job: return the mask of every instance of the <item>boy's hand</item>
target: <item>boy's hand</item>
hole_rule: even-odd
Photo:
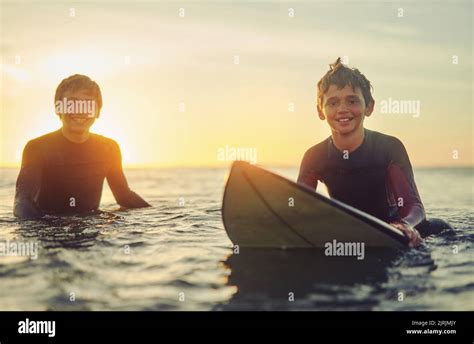
[[[422,239],[419,233],[416,229],[411,226],[407,224],[402,222],[396,221],[389,224],[400,230],[404,233],[404,234],[409,240],[409,247],[415,247],[421,244]]]

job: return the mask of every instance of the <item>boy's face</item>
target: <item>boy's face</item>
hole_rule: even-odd
[[[90,128],[95,121],[98,111],[93,115],[89,113],[84,112],[77,113],[73,111],[72,113],[70,112],[63,114],[59,114],[64,128],[71,132],[79,134],[86,132],[88,132]],[[61,100],[65,98],[69,101],[91,101],[95,102],[95,98],[91,95],[90,90],[84,89],[73,92],[67,90],[62,96]]]
[[[349,85],[346,85],[343,89],[338,89],[336,85],[330,85],[329,89],[323,96],[321,108],[318,107],[318,112],[320,119],[324,120],[326,119],[333,132],[336,132],[343,135],[349,134],[355,131],[363,125],[364,117],[368,116],[372,113],[374,105],[373,102],[367,106],[366,106],[362,92],[358,87],[354,89]]]

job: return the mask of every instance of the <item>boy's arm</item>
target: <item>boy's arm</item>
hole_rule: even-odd
[[[312,166],[313,160],[312,162],[311,155],[307,151],[302,160],[300,167],[299,175],[297,181],[297,183],[302,185],[312,190],[312,191],[316,191],[318,182],[318,178],[317,174]]]
[[[397,201],[400,218],[401,221],[413,227],[425,220],[425,214],[424,207],[421,201],[415,184],[410,183],[403,171],[396,163],[390,163],[388,170],[388,177],[389,183]]]
[[[21,219],[33,219],[42,217],[44,214],[37,205],[34,199],[40,188],[41,177],[42,169],[40,152],[35,151],[33,145],[30,141],[25,147],[23,152],[21,168],[17,180],[13,212],[15,216]]]
[[[119,205],[126,208],[135,208],[150,207],[151,205],[138,195],[129,188],[127,181],[123,172],[122,165],[121,153],[118,144],[114,142],[112,150],[112,165],[107,175],[107,181],[116,200]]]
[[[415,227],[426,219],[424,208],[419,195],[415,182],[412,167],[406,149],[401,141],[397,140],[392,154],[392,158],[387,171],[388,184],[396,199],[397,204],[400,217],[398,221],[392,222],[391,224],[402,231],[409,238],[409,247],[417,247],[421,242],[421,238]]]
[[[411,164],[406,150],[402,142],[397,139],[392,152],[392,158],[388,168],[387,174],[389,185],[393,192],[397,201],[400,218],[401,221],[413,227],[425,220],[425,213],[423,205],[417,189]]]

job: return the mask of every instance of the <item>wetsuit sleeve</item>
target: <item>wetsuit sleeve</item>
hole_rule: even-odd
[[[316,190],[319,178],[313,166],[314,162],[310,153],[310,151],[307,151],[304,156],[301,163],[300,168],[299,175],[297,181],[297,183],[307,187],[314,191]]]
[[[17,180],[13,211],[15,216],[22,219],[33,219],[42,217],[44,214],[39,208],[35,200],[40,188],[42,169],[42,159],[41,152],[35,150],[34,145],[30,142],[28,142],[23,152],[21,168]]]
[[[424,207],[422,203],[414,180],[414,176],[411,164],[406,150],[402,142],[398,140],[396,140],[392,150],[391,162],[390,162],[387,173],[388,184],[394,196],[397,203],[400,219],[411,226],[414,227],[425,220],[425,214]]]
[[[116,200],[119,205],[126,208],[135,208],[147,207],[152,206],[130,189],[122,169],[122,159],[119,145],[114,140],[113,142],[111,152],[111,165],[107,175],[107,181]]]

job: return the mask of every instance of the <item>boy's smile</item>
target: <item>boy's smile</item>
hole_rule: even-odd
[[[88,132],[95,120],[95,116],[85,113],[69,113],[65,114],[61,114],[61,119],[63,123],[63,130],[72,133],[79,134],[83,134]],[[88,90],[80,90],[75,92],[65,92],[64,97],[69,100],[82,101],[93,100],[91,95],[89,94]]]
[[[331,85],[328,90],[324,95],[322,105],[322,109],[318,109],[319,116],[322,120],[327,119],[329,125],[332,131],[342,135],[346,135],[355,131],[361,127],[365,116],[370,116],[373,110],[373,104],[366,106],[362,92],[359,87],[353,89],[350,85],[346,85],[344,88],[340,89],[335,85]]]

